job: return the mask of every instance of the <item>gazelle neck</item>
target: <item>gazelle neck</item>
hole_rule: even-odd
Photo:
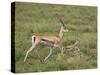
[[[64,38],[63,37],[63,27],[61,27],[59,34],[60,39]]]
[[[75,47],[79,42],[77,40],[74,44]]]

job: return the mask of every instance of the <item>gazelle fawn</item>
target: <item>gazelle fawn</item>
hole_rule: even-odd
[[[65,50],[69,51],[74,50],[80,51],[79,44],[79,40],[78,41],[77,39],[75,43],[70,45],[62,46],[62,50],[64,51]]]

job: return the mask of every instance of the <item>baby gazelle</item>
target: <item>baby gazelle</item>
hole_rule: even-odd
[[[79,46],[78,48],[79,41],[77,40],[74,44],[65,46],[62,47],[62,50],[66,50],[70,51],[71,50],[75,50],[80,51]]]

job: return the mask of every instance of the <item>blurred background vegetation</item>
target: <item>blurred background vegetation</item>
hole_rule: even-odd
[[[21,2],[23,3],[17,2],[16,1],[15,12],[15,52],[16,64],[16,72],[34,72],[53,71],[68,70],[83,69],[87,69],[96,68],[97,66],[97,7],[87,6],[82,6],[66,5],[62,5],[44,4],[31,3],[27,3]],[[36,54],[32,51],[29,55],[26,61],[27,62],[23,62],[26,52],[31,46],[31,36],[35,34],[41,34],[54,35],[59,33],[60,28],[60,24],[61,24],[57,18],[57,16],[61,17],[67,26],[70,32],[64,33],[64,37],[62,41],[62,45],[67,44],[71,44],[77,40],[77,39],[81,41],[80,42],[79,46],[81,51],[80,52],[80,53],[76,51],[65,51],[63,57],[60,53],[60,51],[59,49],[55,49],[54,48],[53,53],[51,56],[44,64],[40,62],[40,61]],[[44,59],[47,55],[49,53],[49,49],[45,47],[41,47],[41,45],[38,51],[41,56],[41,59]]]

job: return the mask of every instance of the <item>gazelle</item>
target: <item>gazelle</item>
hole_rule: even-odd
[[[25,62],[29,53],[30,52],[35,49],[38,44],[39,46],[39,43],[44,43],[48,45],[48,44],[52,45],[50,47],[50,51],[48,55],[47,55],[44,60],[45,62],[52,53],[52,48],[57,47],[61,48],[60,47],[59,44],[63,37],[63,33],[66,32],[68,32],[68,29],[67,28],[61,19],[59,21],[61,22],[61,26],[59,34],[53,36],[43,35],[33,35],[32,38],[32,47],[27,51],[25,56],[24,61]],[[38,56],[40,57],[38,53],[37,51]]]
[[[80,51],[80,50],[79,46],[78,48],[79,40],[76,40],[76,42],[74,44],[65,46],[62,47],[62,50],[68,50],[68,51],[75,50]],[[63,52],[64,51],[62,51],[62,52]]]

